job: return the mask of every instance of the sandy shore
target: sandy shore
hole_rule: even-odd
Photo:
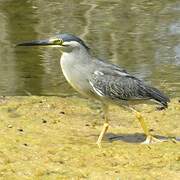
[[[103,121],[98,109],[87,100],[75,97],[69,98],[28,96],[30,97],[0,97],[0,179],[44,179],[42,180],[51,179],[110,179],[122,180],[126,179],[130,180],[143,179],[149,180],[154,179],[168,179],[172,180],[179,179],[180,175],[180,142],[174,140],[173,136],[179,140],[180,136],[180,104],[177,99],[174,99],[167,110],[159,111],[155,111],[155,106],[143,105],[141,108],[142,114],[146,117],[148,125],[153,134],[161,136],[170,139],[166,142],[148,145],[139,144],[144,140],[143,134],[138,122],[132,114],[116,106],[112,106],[110,111],[111,121],[111,125],[107,134],[102,143],[102,149],[99,149],[95,143],[102,127]]]

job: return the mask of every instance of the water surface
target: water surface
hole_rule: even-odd
[[[180,4],[179,0],[164,0],[158,1],[132,0],[128,1],[116,0],[111,1],[99,0],[94,1],[82,0],[65,0],[61,1],[57,0],[0,0],[0,27],[1,31],[0,36],[0,95],[25,95],[29,94],[38,95],[71,95],[76,93],[66,82],[62,74],[59,64],[60,53],[58,49],[14,47],[16,43],[27,40],[46,38],[58,33],[66,32],[78,35],[84,39],[98,57],[105,59],[121,66],[131,73],[164,91],[172,97],[176,97],[180,95]]]

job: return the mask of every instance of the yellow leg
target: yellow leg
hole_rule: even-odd
[[[150,134],[149,130],[146,125],[145,123],[145,119],[144,118],[141,114],[142,113],[135,111],[137,110],[132,109],[134,112],[136,116],[136,117],[140,123],[141,126],[146,136],[147,136],[145,142],[144,140],[143,144],[147,144],[159,142],[162,142],[162,140],[160,140],[154,137]]]
[[[103,128],[100,134],[96,143],[97,144],[100,149],[101,147],[101,142],[103,137],[107,130],[109,126],[109,124],[108,123],[104,123]]]
[[[138,120],[139,121],[142,128],[146,136],[149,136],[150,135],[149,128],[148,130],[146,123],[145,125],[145,120],[141,114],[142,113],[140,113],[136,111],[135,110],[135,115]]]
[[[102,129],[100,134],[96,143],[99,147],[100,149],[101,147],[101,142],[105,133],[107,132],[109,126],[108,119],[108,105],[103,104],[103,110],[104,114],[105,122]]]

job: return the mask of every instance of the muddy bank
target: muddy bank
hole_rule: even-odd
[[[111,118],[111,126],[102,144],[103,148],[99,149],[95,143],[102,127],[103,122],[102,117],[97,109],[87,100],[74,97],[69,98],[51,97],[35,97],[10,97],[0,98],[0,177],[4,179],[85,179],[153,179],[170,179],[172,180],[180,178],[180,142],[177,142],[172,138],[166,142],[149,145],[144,145],[140,144],[143,140],[142,130],[134,116],[118,107],[112,105],[110,114]],[[176,137],[179,141],[180,131],[180,104],[177,99],[174,99],[166,111],[156,111],[154,106],[145,105],[141,107],[143,114],[147,119],[148,126],[152,129],[152,133],[164,137]]]

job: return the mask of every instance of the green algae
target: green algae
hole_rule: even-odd
[[[103,148],[99,149],[95,143],[102,127],[103,122],[102,117],[96,109],[91,107],[87,100],[74,97],[70,98],[52,97],[41,97],[33,96],[31,97],[9,97],[1,98],[0,105],[0,178],[5,179],[94,179],[172,179],[178,179],[180,176],[180,143],[170,139],[166,142],[148,145],[139,144],[143,139],[142,130],[132,114],[116,106],[110,107],[111,126],[103,141]],[[180,116],[180,104],[177,99],[174,99],[167,110],[163,111],[155,111],[154,106],[145,105],[141,107],[143,114],[146,118],[153,134],[160,135],[166,137],[178,137],[180,130],[179,122]]]

